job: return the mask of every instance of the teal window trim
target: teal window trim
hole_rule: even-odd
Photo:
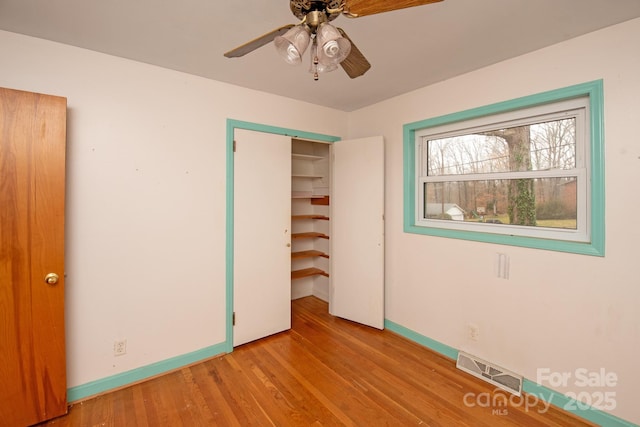
[[[403,161],[404,231],[410,233],[524,247],[597,256],[605,256],[605,212],[604,141],[603,80],[589,82],[454,113],[406,124],[403,127]],[[591,201],[590,224],[590,242],[576,242],[511,235],[502,235],[485,232],[443,229],[416,225],[416,190],[415,133],[419,130],[522,109],[585,96],[589,97],[590,151],[590,171],[591,187],[589,196]]]
[[[227,119],[226,126],[226,230],[225,263],[226,301],[226,326],[224,351],[228,353],[233,352],[233,319],[234,261],[234,152],[234,137],[235,129],[241,129],[259,132],[289,136],[293,138],[307,139],[316,141],[333,142],[340,141],[340,137],[310,132],[231,119]]]

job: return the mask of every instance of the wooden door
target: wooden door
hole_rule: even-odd
[[[361,139],[339,141],[333,145],[331,204],[331,280],[329,308],[331,314],[380,329],[384,329],[384,142],[382,136]]]
[[[291,322],[291,278],[290,232],[291,210],[291,139],[286,136],[236,129],[234,136],[236,143],[234,158],[234,279],[233,301],[235,322],[233,330],[233,345],[237,346],[290,328]]]
[[[56,97],[0,88],[0,374],[0,424],[10,426],[30,425],[63,414],[67,412],[64,324],[64,242],[66,98]],[[59,279],[49,278],[50,284],[44,278],[50,273],[58,274]]]

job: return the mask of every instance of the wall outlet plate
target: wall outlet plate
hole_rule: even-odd
[[[115,340],[113,349],[114,353],[114,356],[118,356],[126,354],[126,340],[118,340],[120,341],[116,341]]]

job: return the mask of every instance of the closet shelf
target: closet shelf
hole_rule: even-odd
[[[320,257],[329,258],[329,255],[321,251],[317,250],[307,250],[303,251],[293,252],[291,254],[291,258],[294,259],[298,259],[314,257]]]
[[[313,161],[322,160],[326,158],[324,156],[310,155],[304,154],[292,153],[292,159],[299,160],[308,160]]]
[[[317,238],[329,239],[329,236],[323,233],[317,232],[304,232],[302,233],[293,233],[291,236],[292,239]]]
[[[299,270],[295,270],[291,272],[291,279],[293,280],[316,275],[322,275],[329,278],[329,274],[322,270],[317,268],[306,268]]]
[[[327,195],[323,196],[315,196],[311,198],[311,204],[314,205],[328,205],[330,204],[329,199],[330,201],[330,197]]]
[[[292,178],[311,179],[320,179],[325,177],[323,175],[319,175],[301,174],[291,174]]]
[[[312,200],[312,204],[326,204],[328,203],[314,203],[314,200],[318,200],[321,202],[325,198],[329,196],[319,195],[317,195],[309,194],[309,192],[299,191],[295,191],[297,192],[292,192],[292,199],[310,199]]]
[[[292,215],[292,220],[314,219],[321,220],[329,220],[329,217],[325,215],[313,214],[309,214],[307,215]]]

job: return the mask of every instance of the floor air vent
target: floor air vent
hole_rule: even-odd
[[[523,377],[471,355],[459,351],[456,365],[457,368],[518,396],[521,396]]]

